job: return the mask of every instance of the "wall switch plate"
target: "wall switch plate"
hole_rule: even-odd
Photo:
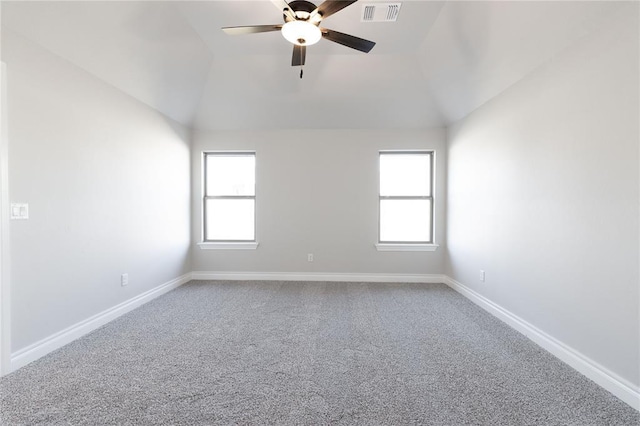
[[[129,280],[128,273],[125,273],[121,275],[121,286],[127,286],[129,282]]]
[[[485,282],[485,272],[484,270],[480,270],[480,280],[481,282]]]
[[[309,255],[308,253],[308,262],[313,262],[314,260],[314,255],[310,253]]]
[[[11,213],[10,217],[14,220],[25,220],[29,218],[29,207],[27,203],[11,203]]]

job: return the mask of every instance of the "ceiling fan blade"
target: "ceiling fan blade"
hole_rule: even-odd
[[[358,0],[326,0],[320,4],[314,12],[312,12],[312,16],[318,13],[322,16],[323,20],[324,19],[333,14],[339,11],[356,2]]]
[[[280,31],[283,25],[280,24],[276,25],[267,25],[249,26],[227,27],[221,28],[225,33],[231,35],[240,35],[258,33],[276,31]]]
[[[292,20],[295,20],[296,18],[295,14],[289,6],[287,1],[285,0],[271,0],[272,4],[281,12]]]
[[[281,12],[286,8],[289,8],[288,3],[286,0],[271,0],[272,4]]]
[[[292,66],[301,66],[305,64],[306,52],[306,46],[304,46],[294,45],[293,50],[292,62]]]
[[[367,53],[374,47],[376,43],[371,41],[325,28],[321,28],[322,33],[322,37],[326,39],[343,45],[347,47]]]

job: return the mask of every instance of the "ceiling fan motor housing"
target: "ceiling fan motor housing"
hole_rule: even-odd
[[[310,2],[305,0],[294,0],[289,3],[289,8],[293,11],[296,16],[298,16],[298,12],[304,12],[308,17],[315,9],[316,11],[317,6]],[[286,22],[293,20],[287,14],[283,14],[283,17]]]

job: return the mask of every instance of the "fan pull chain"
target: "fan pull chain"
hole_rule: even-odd
[[[303,77],[303,68],[301,65],[300,75],[300,79],[304,78]]]

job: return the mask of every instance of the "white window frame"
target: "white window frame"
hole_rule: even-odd
[[[435,251],[439,246],[435,241],[435,154],[435,150],[380,150],[378,157],[378,219],[377,242],[375,245],[378,251]],[[380,181],[381,177],[380,168],[380,160],[383,155],[429,155],[430,167],[430,196],[384,196],[380,194]],[[431,241],[381,241],[381,200],[430,200],[431,209],[429,226],[431,230]]]
[[[256,170],[257,168],[257,156],[255,151],[204,151],[202,157],[202,195],[201,200],[202,204],[201,213],[202,213],[201,242],[197,245],[202,249],[208,250],[211,249],[256,249],[259,245],[257,241],[257,188],[252,196],[242,195],[241,196],[235,195],[207,196],[207,157],[212,156],[253,156]],[[206,240],[207,228],[206,201],[210,199],[252,199],[254,202],[254,240]]]

